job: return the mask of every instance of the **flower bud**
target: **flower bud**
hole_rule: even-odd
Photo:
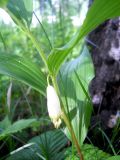
[[[61,111],[60,102],[57,94],[53,86],[49,85],[47,87],[47,101],[48,113],[56,129],[57,128],[59,127],[61,123],[61,118],[60,120],[61,115]]]

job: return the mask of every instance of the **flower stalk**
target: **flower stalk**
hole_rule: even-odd
[[[67,126],[69,131],[70,131],[73,142],[75,144],[78,154],[80,158],[80,160],[84,160],[81,150],[80,146],[78,142],[75,134],[72,126],[71,122],[68,117],[63,104],[61,99],[58,101],[60,101],[61,113],[61,117],[64,121],[66,125]],[[55,90],[59,98],[60,98],[60,93],[57,82],[55,77],[52,77],[52,82]]]

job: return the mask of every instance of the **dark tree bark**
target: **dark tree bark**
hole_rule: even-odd
[[[95,70],[95,76],[91,82],[89,88],[90,93],[95,111],[97,114],[97,116],[93,117],[93,124],[96,120],[100,120],[102,124],[106,127],[113,128],[117,122],[117,121],[120,116],[120,19],[119,17],[115,19],[108,20],[102,24],[88,35],[87,39],[88,39],[90,51],[92,58]],[[91,0],[90,3],[91,5]]]

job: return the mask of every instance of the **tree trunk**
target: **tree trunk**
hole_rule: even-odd
[[[117,121],[120,116],[120,19],[119,17],[115,19],[108,20],[102,24],[88,35],[87,39],[87,43],[89,44],[90,51],[92,58],[95,70],[95,76],[91,82],[89,88],[90,93],[95,112],[97,114],[93,119],[93,124],[96,120],[100,120],[100,121],[104,127],[107,127],[112,128],[116,125]]]

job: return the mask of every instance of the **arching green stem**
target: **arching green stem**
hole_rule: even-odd
[[[55,89],[59,97],[61,105],[62,115],[63,116],[61,116],[65,123],[68,129],[71,134],[72,139],[75,145],[80,158],[80,160],[84,160],[81,150],[80,146],[75,135],[72,125],[69,119],[65,110],[64,106],[60,97],[60,93],[56,78],[54,77],[52,77],[52,82]]]

